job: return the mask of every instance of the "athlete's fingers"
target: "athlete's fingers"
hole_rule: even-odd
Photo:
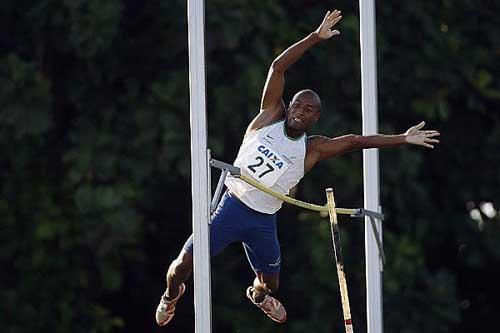
[[[328,12],[326,13],[324,18],[323,21],[323,22],[327,21],[328,18],[330,14],[330,11],[326,11]]]
[[[335,10],[329,15],[328,19],[331,20],[332,20],[336,17],[339,16],[341,12],[337,10]]]
[[[423,142],[422,145],[428,148],[434,149],[433,148],[435,147],[433,145]]]
[[[339,35],[340,35],[340,31],[336,30],[333,30],[332,32],[332,36]]]
[[[426,138],[425,137],[424,142],[429,143],[439,143],[440,141],[436,139],[432,139]]]
[[[335,18],[332,22],[332,26],[338,23],[342,18],[342,16],[339,16]]]
[[[436,131],[431,131],[429,134],[428,131],[425,132],[427,133],[425,133],[427,137],[433,137],[440,136],[440,133]]]
[[[422,121],[422,122],[415,126],[413,127],[418,130],[424,127],[425,125],[425,121]]]

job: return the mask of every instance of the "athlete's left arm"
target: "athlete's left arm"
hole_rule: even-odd
[[[322,136],[312,136],[308,138],[308,144],[305,163],[305,172],[309,171],[317,162],[352,151],[360,149],[379,148],[397,146],[405,144],[409,144],[420,145],[429,148],[434,148],[433,144],[439,143],[439,140],[433,138],[441,134],[435,130],[421,130],[424,126],[426,122],[421,123],[408,129],[404,134],[394,135],[384,135],[380,134],[365,136],[351,134],[334,138],[330,138]]]

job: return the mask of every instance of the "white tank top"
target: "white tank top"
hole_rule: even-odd
[[[304,175],[304,163],[306,152],[306,134],[296,139],[288,137],[285,131],[284,120],[255,131],[248,132],[244,138],[234,165],[240,167],[242,174],[253,178],[277,192],[287,195],[291,189],[297,184]],[[239,179],[228,176],[225,183],[229,190],[240,200],[249,207],[262,213],[273,214],[281,208],[283,201],[263,192]]]

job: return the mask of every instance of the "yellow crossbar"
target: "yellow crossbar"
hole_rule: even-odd
[[[282,194],[275,191],[262,185],[262,184],[250,177],[241,174],[237,177],[249,184],[266,193],[283,201],[296,206],[314,211],[325,212],[329,212],[328,206],[322,206],[298,200]],[[340,208],[336,208],[337,214],[352,215],[356,214],[358,210],[354,209]]]

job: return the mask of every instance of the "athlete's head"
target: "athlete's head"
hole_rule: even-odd
[[[321,107],[321,101],[319,95],[312,90],[308,89],[297,92],[288,106],[286,119],[288,128],[297,131],[304,131],[314,124],[319,118]]]

